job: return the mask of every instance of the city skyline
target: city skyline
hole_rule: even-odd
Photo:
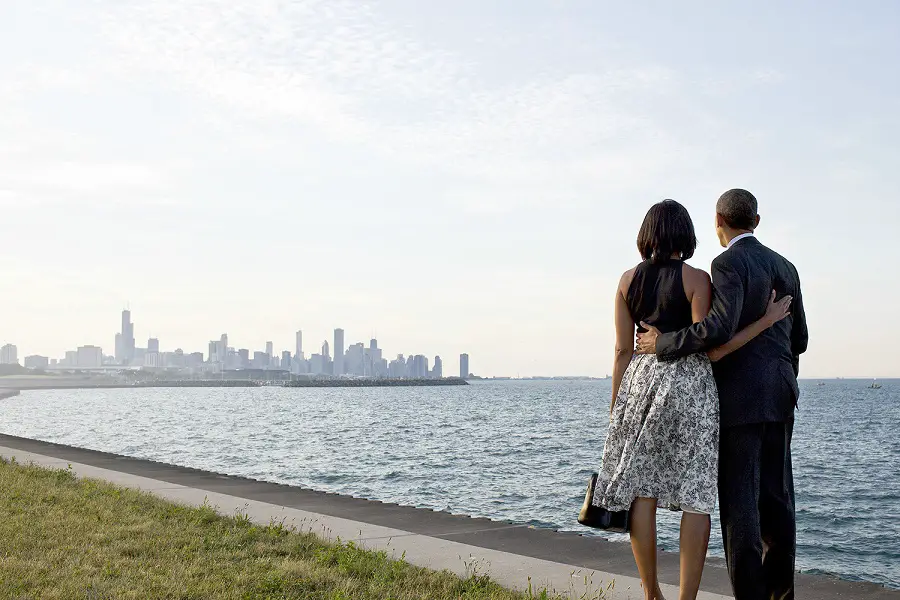
[[[691,264],[707,270],[720,249],[712,226],[714,203],[723,190],[749,188],[761,202],[760,240],[795,263],[801,276],[811,338],[800,367],[802,377],[900,376],[889,342],[900,335],[900,324],[888,319],[873,342],[848,307],[850,289],[878,299],[899,296],[892,239],[879,231],[900,218],[898,157],[900,74],[891,57],[900,55],[900,4],[880,1],[713,3],[688,0],[673,6],[572,1],[414,3],[407,0],[333,0],[325,11],[317,0],[191,0],[98,0],[88,3],[6,2],[0,25],[0,208],[0,263],[5,293],[0,296],[0,343],[18,343],[21,353],[59,354],[88,343],[112,353],[109,316],[133,299],[143,346],[147,324],[164,346],[195,348],[224,327],[242,346],[292,348],[298,321],[310,322],[309,348],[333,341],[332,327],[367,333],[375,326],[398,348],[438,349],[446,357],[471,352],[480,375],[604,375],[611,370],[615,343],[612,300],[621,275],[640,260],[634,241],[643,216],[654,202],[672,197],[691,211],[700,245]]]
[[[197,370],[283,370],[299,375],[329,375],[334,376],[443,378],[443,360],[439,354],[434,354],[433,368],[429,366],[429,357],[420,353],[385,355],[376,338],[352,344],[345,350],[345,331],[341,328],[333,329],[333,347],[327,338],[323,341],[320,352],[306,353],[303,344],[303,330],[294,331],[294,350],[277,350],[272,340],[264,341],[264,351],[232,344],[227,332],[206,343],[206,351],[181,347],[168,348],[160,343],[159,337],[148,337],[145,346],[138,346],[130,307],[121,311],[120,330],[114,334],[114,354],[104,353],[102,347],[89,344],[80,345],[74,350],[65,350],[60,357],[28,351],[23,360],[18,359],[19,347],[8,343],[0,347],[0,364],[21,364],[27,368],[40,369],[86,369],[118,366],[122,367],[155,369],[170,368],[187,368]],[[468,366],[468,354],[459,357],[464,364]]]

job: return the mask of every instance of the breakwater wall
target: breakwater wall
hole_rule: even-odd
[[[284,387],[419,387],[452,386],[468,385],[468,382],[460,378],[446,378],[444,379],[346,379],[324,380],[296,380],[283,383]]]

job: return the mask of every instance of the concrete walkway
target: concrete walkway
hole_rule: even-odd
[[[474,569],[513,589],[546,588],[578,598],[595,598],[604,590],[603,599],[643,599],[629,546],[604,540],[505,523],[369,501],[223,475],[20,438],[0,435],[0,456],[57,468],[71,467],[79,477],[103,479],[122,486],[144,490],[166,499],[194,506],[208,502],[225,515],[244,514],[262,525],[277,520],[332,540],[353,541],[366,548],[386,551],[419,566],[448,570],[464,576]],[[870,584],[843,582],[820,576],[798,575],[797,597],[824,600],[851,598],[878,600],[900,600],[900,593]],[[700,599],[707,600],[732,598],[722,561],[711,559],[705,572]],[[660,577],[668,598],[677,598],[678,555],[663,553],[660,558]]]

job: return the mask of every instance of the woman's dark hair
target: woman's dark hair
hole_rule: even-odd
[[[640,229],[637,240],[637,245],[642,257],[646,260],[667,260],[674,254],[680,254],[682,260],[688,260],[693,256],[697,246],[697,240],[692,220],[687,210],[679,203],[671,199],[667,199],[652,206],[648,212]]]

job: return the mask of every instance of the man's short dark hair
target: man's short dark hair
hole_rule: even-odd
[[[716,211],[731,229],[740,230],[754,230],[757,224],[758,203],[753,194],[743,189],[731,189],[724,193],[717,202]]]
[[[697,240],[693,223],[687,209],[676,201],[667,199],[652,206],[645,217],[637,238],[637,245],[642,257],[646,260],[665,260],[678,253],[684,261],[693,256],[697,246]]]

